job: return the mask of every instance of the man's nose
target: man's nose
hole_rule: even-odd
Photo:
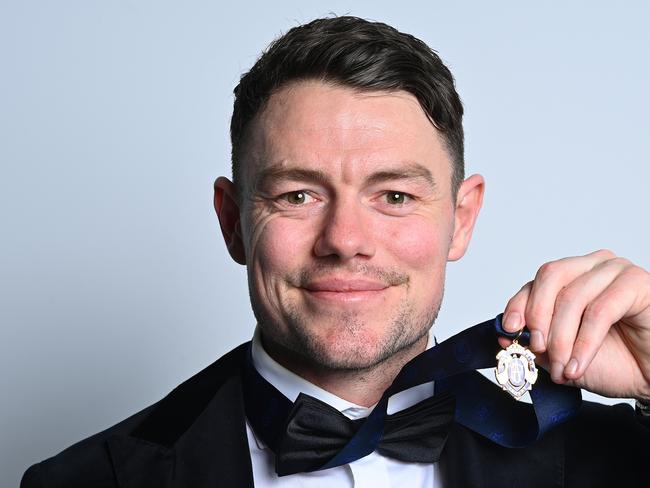
[[[348,260],[358,256],[372,257],[375,252],[375,245],[370,218],[362,204],[353,198],[339,200],[333,203],[328,212],[324,215],[320,234],[314,246],[314,252],[319,257],[335,256],[342,260]]]

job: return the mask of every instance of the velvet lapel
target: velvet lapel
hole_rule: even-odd
[[[253,481],[249,450],[247,442],[241,385],[240,367],[245,347],[241,346],[179,387],[162,400],[149,417],[130,435],[113,436],[107,441],[118,484],[122,488],[176,488],[253,487]]]
[[[133,437],[121,435],[111,436],[107,441],[115,473],[118,486],[122,488],[141,488],[150,487],[171,488],[173,484],[174,471],[176,454],[174,450]]]

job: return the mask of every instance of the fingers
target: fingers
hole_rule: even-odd
[[[616,258],[602,262],[589,271],[583,274],[561,289],[555,299],[553,314],[546,335],[547,339],[546,344],[550,365],[551,376],[554,381],[561,382],[568,378],[575,379],[580,365],[591,360],[602,343],[614,321],[606,323],[600,318],[596,321],[588,320],[595,307],[603,307],[602,296],[608,297],[606,291],[627,267],[632,266],[627,260]],[[609,314],[613,311],[612,306],[604,302]],[[576,357],[575,347],[580,350],[580,355]],[[583,354],[592,354],[590,359]],[[604,318],[604,314],[599,311],[599,315]]]
[[[502,324],[504,329],[508,332],[518,332],[525,324],[524,314],[532,287],[532,280],[523,286],[509,301],[506,307]],[[507,347],[511,341],[508,338],[500,337],[499,342],[502,347]]]
[[[572,347],[571,357],[563,371],[564,377],[568,379],[579,379],[585,372],[600,349],[611,327],[624,317],[636,314],[648,304],[640,304],[638,290],[648,283],[648,273],[644,270],[629,263],[623,267],[608,287],[585,307],[579,331]],[[612,263],[612,269],[616,264]]]
[[[527,303],[524,315],[528,329],[540,332],[533,335],[537,338],[530,347],[542,353],[548,343],[548,332],[555,307],[556,298],[562,289],[581,275],[589,271],[599,264],[615,257],[611,251],[601,250],[583,256],[566,258],[544,264],[538,271],[534,280],[530,298]]]
[[[514,296],[509,301],[504,312],[504,328],[510,332],[516,331],[527,325],[531,333],[531,349],[538,352],[544,352],[546,345],[547,333],[554,310],[556,296],[565,285],[602,262],[616,256],[610,251],[602,250],[582,256],[566,258],[544,264],[538,271],[534,280],[528,283]]]

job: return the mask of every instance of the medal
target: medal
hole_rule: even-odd
[[[520,400],[523,395],[528,391],[532,389],[532,385],[537,381],[538,373],[534,360],[536,356],[529,350],[518,343],[518,339],[522,332],[521,330],[518,335],[506,349],[499,352],[496,357],[498,362],[495,371],[496,380],[503,390],[507,391],[516,400]]]

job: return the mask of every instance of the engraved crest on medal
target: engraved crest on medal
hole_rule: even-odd
[[[536,356],[529,350],[520,345],[516,340],[511,345],[497,354],[496,358],[498,362],[495,371],[496,379],[500,386],[512,396],[516,400],[520,400],[523,395],[528,391],[532,389],[532,385],[536,382],[538,376],[538,372],[534,361]]]

